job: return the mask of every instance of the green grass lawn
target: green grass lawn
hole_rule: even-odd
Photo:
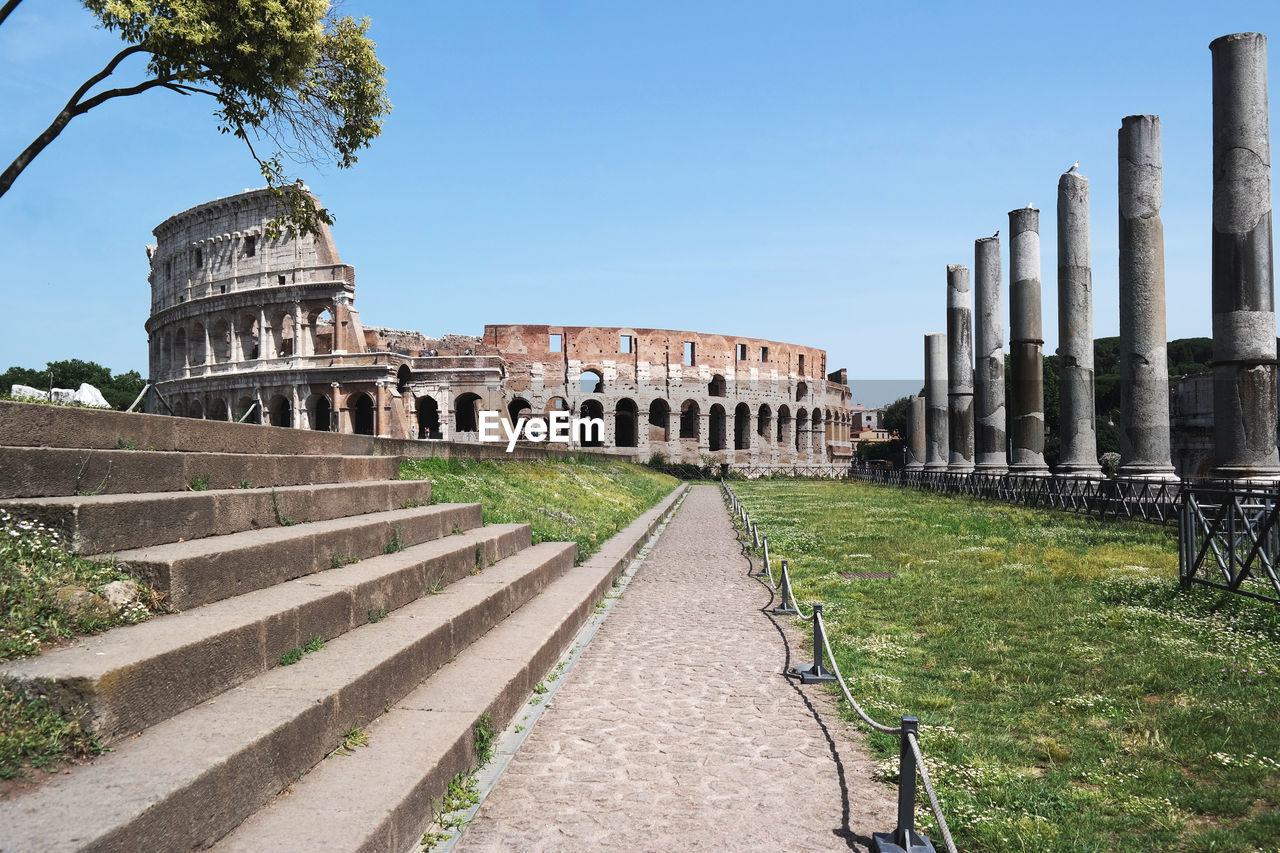
[[[584,458],[519,461],[443,460],[432,458],[406,461],[401,468],[401,478],[432,480],[432,502],[479,502],[482,506],[485,523],[531,523],[534,543],[546,541],[575,541],[578,546],[578,562],[591,555],[609,538],[662,499],[678,484],[674,478],[628,462]]]
[[[788,559],[799,602],[822,601],[838,663],[854,694],[879,721],[893,725],[903,713],[920,717],[922,745],[960,850],[1093,851],[1280,851],[1280,607],[1202,587],[1183,590],[1178,583],[1176,532],[1153,526],[1108,522],[984,501],[857,483],[741,482],[733,487],[769,539],[772,557]],[[873,734],[884,778],[896,778],[897,738]],[[895,572],[889,580],[846,579],[844,572]]]

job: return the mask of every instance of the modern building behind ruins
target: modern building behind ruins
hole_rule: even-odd
[[[478,441],[480,411],[496,411],[507,421],[557,411],[604,420],[604,434],[583,443],[643,459],[659,453],[671,460],[779,464],[843,461],[850,457],[853,419],[845,370],[828,373],[824,350],[767,340],[671,330],[533,325],[486,325],[482,337],[458,336],[430,339],[418,333],[363,325],[355,306],[355,269],[341,261],[330,232],[272,240],[265,231],[276,207],[265,188],[213,201],[172,216],[155,229],[156,245],[148,247],[153,304],[148,322],[150,375],[156,391],[148,409],[173,415],[407,438]]]

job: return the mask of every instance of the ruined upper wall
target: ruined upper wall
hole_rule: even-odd
[[[322,225],[320,234],[268,239],[265,226],[277,215],[276,199],[265,187],[201,204],[168,218],[153,230],[158,243],[148,247],[153,312],[193,299],[256,287],[276,287],[314,281],[341,281],[354,285],[354,270],[342,264],[330,230]]]
[[[775,371],[780,376],[823,379],[826,375],[826,354],[824,350],[771,340],[674,330],[619,327],[588,327],[521,324],[521,325],[485,325],[484,342],[501,354],[508,363],[549,363],[561,361],[575,361],[587,365],[606,361],[617,362],[633,361],[655,364],[686,365],[686,344],[693,344],[692,366],[706,366],[713,370],[742,370],[756,368],[762,373]],[[559,336],[560,351],[553,350],[552,336]],[[630,349],[626,348],[624,336],[630,339]]]

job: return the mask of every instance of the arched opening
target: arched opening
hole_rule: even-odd
[[[311,354],[321,355],[333,353],[334,330],[335,326],[332,313],[327,307],[318,311],[314,311],[309,317],[311,344]]]
[[[207,414],[207,418],[211,420],[225,421],[230,419],[229,411],[226,403],[224,399],[219,397],[214,399],[210,402]]]
[[[206,329],[203,323],[196,322],[190,340],[188,361],[193,366],[203,366],[207,363],[208,357],[206,346]]]
[[[824,432],[825,426],[823,420],[823,411],[819,408],[815,408],[811,415],[811,449],[816,453],[820,453],[824,444]]]
[[[454,410],[454,433],[467,433],[478,432],[478,408],[482,399],[474,393],[465,393],[456,398]]]
[[[739,403],[735,409],[734,434],[734,449],[739,450],[750,449],[751,419],[750,407],[745,403]]]
[[[785,404],[779,407],[778,413],[776,442],[781,445],[785,445],[789,443],[791,439],[792,431],[791,417],[789,408]]]
[[[726,415],[724,407],[719,404],[713,404],[709,410],[709,449],[714,452],[725,449],[726,421]]]
[[[726,396],[726,382],[723,375],[718,374],[713,375],[708,385],[708,395],[712,397],[722,397]]]
[[[417,417],[417,438],[422,439],[443,439],[440,420],[440,408],[436,398],[429,396],[425,396],[417,399],[415,408]]]
[[[292,406],[290,400],[282,395],[276,395],[271,398],[268,408],[270,425],[280,427],[292,427]]]
[[[548,401],[544,411],[547,413],[559,411],[569,411],[570,408],[566,400],[562,397],[551,397]]]
[[[796,416],[794,446],[797,451],[801,451],[805,445],[807,437],[808,419],[808,415],[806,409],[798,409]]]
[[[260,357],[260,347],[261,343],[259,325],[256,317],[252,315],[243,315],[238,322],[239,351],[241,360],[254,360]]]
[[[176,417],[185,417],[187,409],[184,401],[180,399],[172,401],[172,415]]]
[[[638,411],[636,403],[630,399],[625,398],[618,401],[615,413],[615,447],[636,447],[638,443],[637,431]]]
[[[276,353],[277,357],[289,357],[298,354],[298,331],[295,327],[294,318],[291,313],[286,313],[273,318],[273,332],[277,346]]]
[[[263,415],[260,407],[254,399],[246,396],[240,399],[234,413],[236,420],[243,420],[247,423],[259,424],[263,424]],[[247,417],[244,416],[248,413]]]
[[[330,400],[323,394],[313,394],[308,397],[306,404],[310,425],[313,430],[322,431],[329,431],[332,427],[331,421],[332,411]]]
[[[407,364],[401,364],[397,370],[397,390],[403,394],[408,392],[410,383],[412,379],[412,373]]]
[[[670,412],[669,404],[663,399],[659,398],[652,401],[649,407],[648,423],[649,427],[649,441],[654,442],[664,442],[669,440]]]
[[[513,427],[517,424],[522,417],[527,419],[532,413],[532,407],[528,400],[523,398],[517,397],[508,404],[507,409],[509,420]]]
[[[585,400],[580,407],[580,417],[584,419],[592,419],[598,422],[590,425],[584,423],[580,442],[582,447],[600,447],[604,445],[604,430],[603,426],[604,412],[602,404],[595,400]]]
[[[192,399],[186,411],[186,416],[195,419],[203,419],[205,416],[201,401],[197,399]],[[182,412],[181,408],[175,406],[174,414],[180,416]]]
[[[684,439],[691,439],[698,440],[700,436],[700,407],[694,400],[688,400],[681,406],[679,438]]]
[[[367,393],[360,392],[348,398],[348,408],[351,414],[353,433],[367,435],[375,435],[375,408],[373,400]]]
[[[768,442],[772,436],[772,413],[770,408],[767,404],[763,404],[758,408],[757,419],[757,433],[763,442]]]
[[[175,333],[174,344],[174,356],[175,360],[173,365],[174,371],[182,371],[187,367],[188,351],[188,343],[187,334],[185,329],[180,329]]]
[[[211,340],[211,345],[214,351],[213,356],[214,363],[225,363],[231,360],[231,330],[226,320],[219,318],[214,325]]]
[[[580,385],[581,393],[586,394],[604,393],[604,383],[602,374],[593,369],[589,369],[582,371],[580,378]]]
[[[796,385],[796,401],[799,402],[805,400],[808,395],[808,384],[802,381]]]

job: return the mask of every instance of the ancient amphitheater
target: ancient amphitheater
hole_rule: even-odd
[[[658,453],[673,461],[718,461],[743,464],[800,464],[839,461],[850,457],[851,398],[844,369],[828,372],[824,350],[756,338],[645,328],[486,324],[482,336],[448,335],[436,340],[415,332],[364,325],[355,306],[355,269],[341,261],[331,233],[274,239],[266,232],[275,204],[268,190],[253,190],[202,204],[170,217],[155,229],[156,245],[148,246],[152,303],[148,321],[150,374],[156,392],[148,400],[148,411],[194,418],[246,421],[298,428],[427,440],[480,441],[480,413],[491,410],[507,421],[558,411],[604,420],[604,435],[589,435],[581,444],[644,459]]]

